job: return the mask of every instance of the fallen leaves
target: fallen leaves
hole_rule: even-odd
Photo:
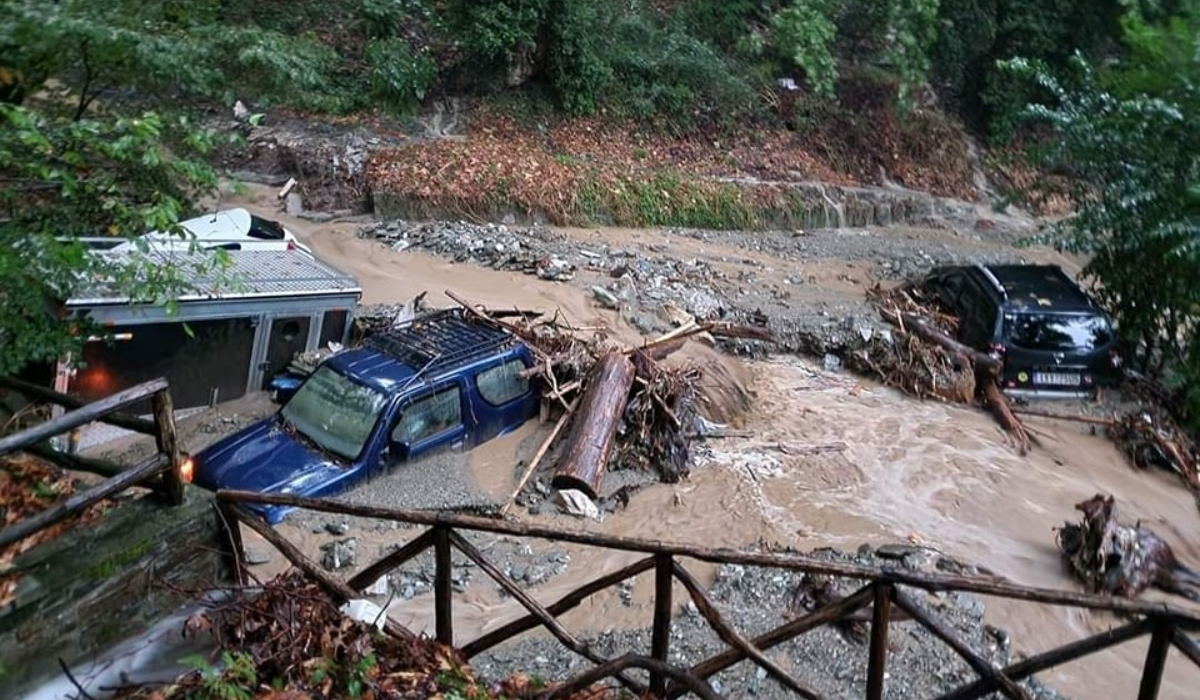
[[[52,507],[75,492],[76,484],[66,471],[44,460],[25,453],[0,456],[0,525],[6,527],[35,515]],[[13,564],[16,557],[39,544],[52,540],[78,524],[91,522],[99,518],[106,505],[101,503],[90,507],[74,518],[57,523],[19,541],[0,549],[0,609],[14,601],[21,574],[13,570]]]

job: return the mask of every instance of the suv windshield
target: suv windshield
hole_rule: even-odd
[[[1108,345],[1112,339],[1112,329],[1107,319],[1102,316],[1037,313],[1024,313],[1006,316],[1005,321],[1007,338],[1014,346],[1031,350],[1090,352]]]
[[[387,398],[379,391],[354,382],[326,366],[322,366],[306,380],[281,411],[281,416],[298,431],[328,451],[350,460],[355,459],[361,451]]]

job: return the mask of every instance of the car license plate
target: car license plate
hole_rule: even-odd
[[[1081,382],[1081,375],[1077,373],[1071,373],[1035,372],[1033,375],[1034,383],[1041,385],[1064,386],[1078,386]]]

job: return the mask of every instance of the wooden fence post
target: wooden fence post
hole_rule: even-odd
[[[651,651],[652,658],[663,663],[668,662],[672,606],[673,572],[674,568],[672,556],[668,554],[655,554],[655,591]],[[665,698],[667,676],[652,670],[650,676],[650,691],[653,696]]]
[[[158,450],[167,456],[168,466],[163,475],[163,481],[166,498],[173,505],[181,505],[184,501],[184,483],[181,470],[182,456],[178,445],[172,398],[167,388],[153,393],[152,404],[156,430],[155,436]]]
[[[873,594],[873,606],[866,696],[867,700],[882,700],[884,691],[884,677],[888,650],[887,646],[893,586],[889,583],[879,582],[874,585]]]
[[[1174,623],[1169,619],[1160,619],[1155,621],[1139,689],[1138,700],[1156,700],[1160,688],[1163,675],[1174,632]]]
[[[435,577],[435,620],[437,642],[453,647],[452,595],[453,595],[450,531],[447,526],[437,525],[434,529]]]

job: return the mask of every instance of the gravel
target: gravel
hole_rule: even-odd
[[[1015,250],[972,245],[982,240],[978,234],[963,237],[962,246],[904,234],[904,229],[886,230],[853,229],[749,232],[664,229],[660,241],[621,246],[599,243],[585,247],[567,235],[542,226],[513,227],[497,224],[389,221],[361,228],[360,237],[377,239],[395,250],[420,249],[463,263],[519,272],[590,288],[601,306],[619,305],[630,324],[649,336],[673,328],[668,307],[675,306],[702,321],[719,319],[764,324],[773,331],[784,350],[819,356],[830,354],[842,356],[872,334],[888,330],[864,299],[830,300],[799,273],[792,275],[749,257],[725,256],[716,259],[680,258],[674,254],[671,239],[691,239],[775,257],[783,266],[790,262],[850,261],[846,279],[893,280],[915,277],[938,265],[973,263],[1007,263],[1024,261]],[[762,349],[750,342],[727,343],[726,349],[741,354],[755,354]]]
[[[865,694],[868,642],[864,633],[826,625],[768,651],[768,655],[802,682],[828,698],[861,698]],[[723,564],[707,593],[725,618],[746,637],[755,637],[807,611],[789,608],[804,574],[772,569]],[[890,629],[885,698],[932,698],[977,677],[967,664],[915,621],[893,623]],[[526,639],[493,649],[472,660],[472,667],[486,679],[498,680],[517,670],[552,681],[561,681],[588,667],[591,663],[567,650],[552,639]],[[984,602],[962,593],[929,593],[915,588],[903,590],[932,612],[976,651],[998,667],[1011,662],[1009,637],[1005,631],[983,624]],[[672,620],[670,662],[686,667],[727,649],[690,600]],[[731,697],[792,698],[796,696],[754,664],[745,660],[711,678],[712,689]],[[817,559],[873,565],[884,564],[922,570],[947,569],[973,574],[973,569],[926,550],[903,546],[910,553],[898,560],[884,558],[866,547],[854,554],[827,549],[809,553]],[[628,652],[649,653],[651,638],[650,628],[603,632],[584,637],[594,652],[611,658]],[[1021,684],[1038,700],[1055,700],[1062,697],[1035,679]],[[849,580],[835,580],[835,585],[846,595],[861,585]]]

